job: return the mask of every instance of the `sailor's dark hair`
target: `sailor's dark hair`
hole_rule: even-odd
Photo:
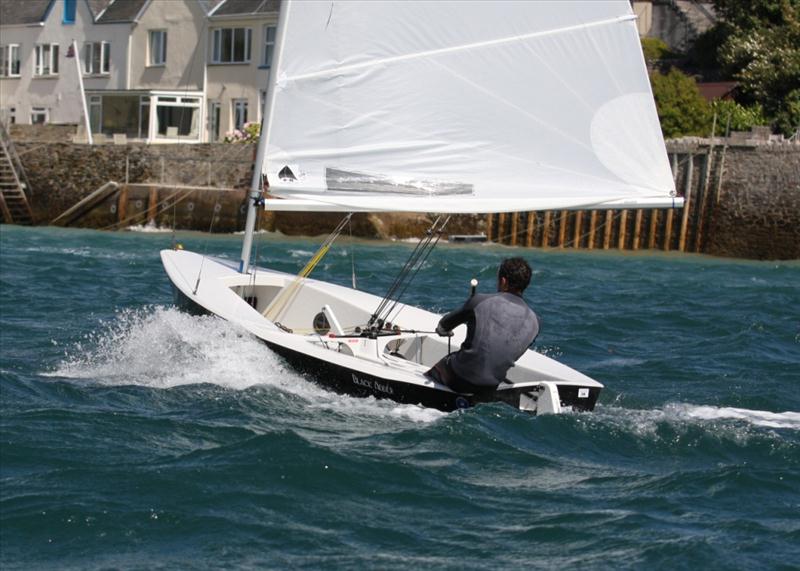
[[[528,286],[531,279],[532,271],[528,263],[522,257],[514,257],[503,261],[499,269],[498,278],[505,278],[508,283],[509,290],[515,292],[522,293]]]

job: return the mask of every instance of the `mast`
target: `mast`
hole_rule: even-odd
[[[283,40],[283,32],[286,26],[291,0],[283,0],[281,4],[276,35],[275,49],[269,76],[266,99],[262,111],[260,133],[250,190],[247,200],[248,206],[244,237],[239,266],[239,273],[248,273],[250,266],[251,251],[256,218],[256,209],[260,207],[261,183],[270,125],[270,119],[274,103],[278,71],[281,57]]]

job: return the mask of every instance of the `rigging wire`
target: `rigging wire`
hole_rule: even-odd
[[[348,225],[349,229],[350,246],[351,262],[351,270],[352,288],[357,289],[356,273],[355,268],[354,244],[353,240],[352,225],[352,220],[350,220]]]
[[[386,313],[386,322],[396,322],[397,318],[401,312],[405,305],[399,305],[399,301],[404,295],[408,287],[412,283],[432,252],[436,247],[441,238],[443,232],[451,217],[449,215],[436,232],[436,238],[427,250],[410,277],[406,282],[399,294],[397,295],[393,304]],[[397,311],[393,316],[391,315],[397,307]]]
[[[367,323],[367,328],[373,333],[382,329],[392,312],[397,307],[400,298],[405,292],[411,282],[417,274],[432,250],[436,247],[444,229],[450,219],[449,215],[442,224],[440,215],[426,232],[425,236],[421,238],[389,288],[387,292],[380,302]]]
[[[204,247],[200,265],[197,278],[193,292],[193,295],[196,295],[200,284],[201,276],[205,259],[207,254],[208,238],[204,242]],[[211,222],[209,227],[208,234],[212,233],[214,222],[218,216],[218,212],[213,212],[211,218]],[[215,203],[215,206],[219,203]]]
[[[306,279],[312,272],[317,265],[324,257],[330,249],[336,239],[341,233],[352,217],[352,213],[349,213],[341,220],[337,226],[325,239],[317,251],[289,285],[285,286],[265,310],[262,315],[266,317],[271,321],[275,322],[282,316],[295,300]]]

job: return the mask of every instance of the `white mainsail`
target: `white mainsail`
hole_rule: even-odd
[[[421,1],[387,2],[284,0],[278,37],[280,54],[272,69],[272,91],[265,115],[266,160],[263,167],[273,194],[288,200],[269,200],[267,208],[289,210],[404,211],[474,213],[576,208],[657,207],[679,205],[629,1]]]

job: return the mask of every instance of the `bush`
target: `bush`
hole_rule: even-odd
[[[710,131],[712,113],[710,106],[700,94],[695,79],[673,68],[666,74],[655,72],[650,75],[651,83],[663,134],[665,138],[672,138],[689,135],[695,135],[706,136]]]
[[[727,100],[715,99],[711,104],[712,113],[716,113],[717,117],[716,132],[717,135],[723,135],[730,116],[730,130],[735,131],[748,131],[755,126],[767,125],[771,124],[764,114],[763,108],[760,104],[756,104],[746,107],[732,100]]]
[[[242,130],[236,129],[225,134],[224,142],[229,143],[257,143],[260,135],[260,123],[249,122],[244,124]]]

